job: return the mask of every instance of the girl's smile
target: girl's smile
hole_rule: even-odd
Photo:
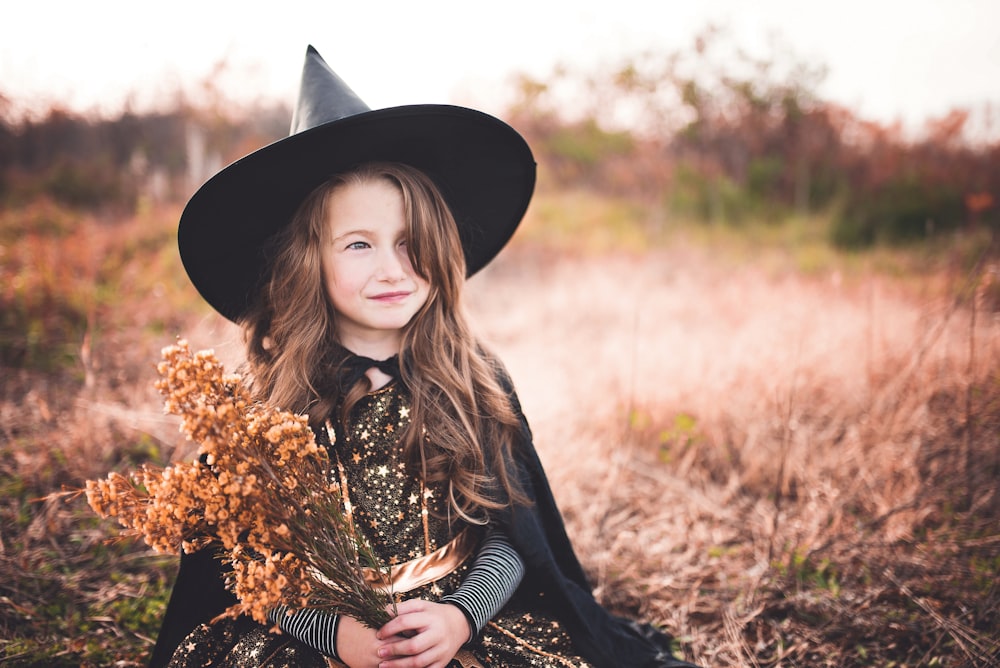
[[[404,300],[411,293],[399,291],[401,292],[389,292],[377,295],[371,298],[384,302],[395,302]]]
[[[411,264],[407,250],[405,217],[402,194],[396,186],[382,179],[345,183],[334,190],[328,202],[327,229],[329,242],[323,246],[322,266],[326,292],[337,314],[337,333],[342,345],[356,353],[382,360],[398,351],[403,329],[426,302],[429,291],[428,282],[417,274]]]

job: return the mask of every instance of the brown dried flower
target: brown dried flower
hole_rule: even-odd
[[[362,566],[379,565],[369,546],[355,536],[342,509],[339,487],[331,481],[327,450],[319,447],[305,417],[253,401],[238,375],[227,374],[211,350],[192,354],[186,341],[164,348],[156,386],[164,396],[166,410],[182,418],[181,430],[198,445],[199,461],[178,463],[165,468],[146,465],[129,474],[111,473],[106,479],[86,482],[86,497],[93,510],[103,517],[114,516],[129,535],[139,536],[155,550],[167,553],[192,552],[213,544],[232,567],[226,583],[239,601],[224,613],[229,616],[246,614],[265,624],[268,612],[281,603],[292,608],[309,606],[329,608],[351,616],[376,629],[388,620],[392,594],[373,588],[364,580]]]

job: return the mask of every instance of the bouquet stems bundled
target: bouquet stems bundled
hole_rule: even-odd
[[[363,567],[382,569],[367,543],[354,533],[343,511],[340,486],[330,474],[329,454],[317,444],[305,417],[253,401],[238,375],[228,375],[210,350],[192,354],[186,341],[164,349],[157,387],[164,396],[166,410],[182,418],[181,430],[198,445],[199,461],[179,463],[163,468],[146,465],[129,474],[111,473],[106,479],[86,482],[88,504],[102,517],[114,516],[129,535],[139,536],[155,550],[168,553],[191,552],[214,545],[232,568],[226,583],[239,601],[224,613],[228,616],[248,615],[265,624],[268,612],[277,606],[331,608],[376,629],[390,619],[392,594],[365,581]]]

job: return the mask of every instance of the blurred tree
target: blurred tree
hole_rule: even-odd
[[[26,118],[15,121],[0,113],[0,201],[11,203],[24,202],[40,196],[47,196],[65,205],[84,209],[113,208],[126,212],[133,210],[140,196],[151,195],[185,200],[200,183],[189,180],[192,131],[203,139],[206,150],[212,155],[215,168],[286,134],[290,113],[286,107],[274,105],[223,112],[190,106],[180,100],[174,109],[140,114],[127,109],[115,118],[92,118],[60,108],[52,108],[38,118]],[[199,173],[203,180],[211,175]]]
[[[992,205],[993,193],[1000,193],[1000,176],[997,143],[977,147],[967,139],[968,110],[955,110],[928,122],[923,138],[917,141],[906,141],[897,125],[885,127],[874,123],[858,123],[842,136],[851,137],[854,141],[844,143],[848,163],[843,172],[848,186],[842,209],[833,232],[835,241],[843,246],[862,247],[881,242],[894,243],[915,241],[974,224],[1000,230],[1000,218]]]
[[[919,239],[966,224],[998,226],[996,201],[1000,196],[999,141],[986,132],[972,142],[968,112],[960,109],[930,121],[920,141],[907,140],[898,124],[885,125],[858,117],[850,110],[820,98],[817,92],[827,69],[804,62],[775,39],[764,56],[753,56],[740,48],[726,31],[710,26],[696,36],[689,49],[673,52],[646,50],[584,73],[559,65],[546,79],[519,78],[509,114],[516,126],[525,130],[555,186],[579,186],[666,203],[671,210],[705,219],[738,222],[746,217],[777,221],[793,212],[803,215],[825,210],[835,212],[834,240],[852,246]],[[996,113],[981,123],[987,130]]]

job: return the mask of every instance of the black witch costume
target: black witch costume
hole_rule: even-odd
[[[345,425],[331,419],[315,436],[328,448],[354,528],[364,535],[384,563],[405,567],[449,554],[448,567],[429,578],[406,584],[405,597],[456,603],[470,622],[470,638],[451,665],[460,667],[545,666],[660,668],[692,666],[671,656],[669,638],[654,628],[612,615],[597,603],[570,542],[525,420],[507,469],[530,503],[491,513],[486,526],[448,520],[448,490],[426,484],[403,459],[399,436],[409,423],[410,392],[399,377],[358,401]],[[536,172],[533,154],[521,135],[501,120],[473,109],[448,105],[409,105],[372,111],[309,46],[289,136],[240,159],[215,175],[193,195],[181,217],[177,238],[185,271],[204,299],[226,318],[240,323],[266,279],[271,243],[310,193],[334,175],[371,161],[404,163],[434,180],[455,219],[469,277],[488,263],[512,236],[531,200]],[[315,623],[280,635],[247,617],[212,621],[236,601],[225,587],[222,565],[210,547],[183,557],[150,666],[335,666],[336,615],[302,610]],[[483,583],[482,555],[513,555],[502,575],[514,574],[486,617],[462,603],[473,582]],[[503,373],[499,377],[518,416],[521,411],[511,384]],[[369,360],[359,366],[361,372],[376,362]]]

